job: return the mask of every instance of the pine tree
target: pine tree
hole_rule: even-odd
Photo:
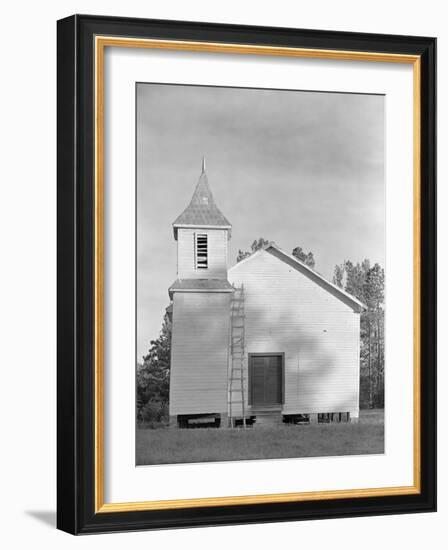
[[[314,256],[312,252],[305,253],[302,247],[298,246],[293,249],[292,254],[294,256],[301,261],[311,268],[314,269],[315,265],[315,261]]]
[[[165,314],[160,334],[158,338],[150,342],[150,348],[147,355],[143,357],[143,363],[137,365],[137,417],[139,421],[147,421],[160,422],[166,420],[168,413],[169,391],[170,358],[171,354],[171,323],[167,315]]]
[[[340,288],[345,288],[345,273],[344,264],[340,264],[342,265],[336,265],[334,269],[333,279],[333,283],[339,287]]]
[[[360,353],[361,371],[361,405],[369,407],[384,407],[384,269],[377,263],[371,267],[370,260],[366,259],[361,263],[354,264],[350,261],[345,261],[341,264],[334,267],[333,283],[354,296],[368,307],[361,313],[360,331],[361,345]]]

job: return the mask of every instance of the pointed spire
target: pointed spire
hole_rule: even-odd
[[[231,225],[216,205],[208,183],[208,179],[205,170],[205,156],[202,157],[202,170],[190,203],[184,211],[178,216],[173,225],[174,229],[175,238],[177,238],[177,231],[176,227],[185,225],[190,226],[196,226],[200,227],[207,226],[228,228],[230,231]]]

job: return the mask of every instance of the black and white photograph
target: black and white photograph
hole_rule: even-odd
[[[384,453],[385,344],[384,339],[385,271],[384,95],[144,83],[136,83],[136,312],[136,465],[378,454]]]

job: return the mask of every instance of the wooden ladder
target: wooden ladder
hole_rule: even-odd
[[[230,372],[228,388],[229,412],[229,423],[230,427],[236,427],[236,423],[237,417],[242,417],[243,421],[243,427],[246,427],[245,400],[244,371],[245,341],[245,304],[244,287],[243,283],[240,287],[236,287],[231,304],[230,333],[230,345],[231,357]],[[237,414],[240,409],[241,414]]]

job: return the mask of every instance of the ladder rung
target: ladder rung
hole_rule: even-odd
[[[231,361],[228,391],[228,401],[230,408],[229,418],[236,418],[240,417],[240,410],[244,419],[243,425],[246,426],[245,401],[245,386],[248,381],[244,366],[245,350],[245,303],[244,284],[239,287],[234,286],[234,292],[230,308],[231,318],[231,332],[230,336],[232,363]],[[232,407],[236,407],[239,411],[235,414],[232,413]],[[240,399],[235,400],[235,397],[240,397]]]

